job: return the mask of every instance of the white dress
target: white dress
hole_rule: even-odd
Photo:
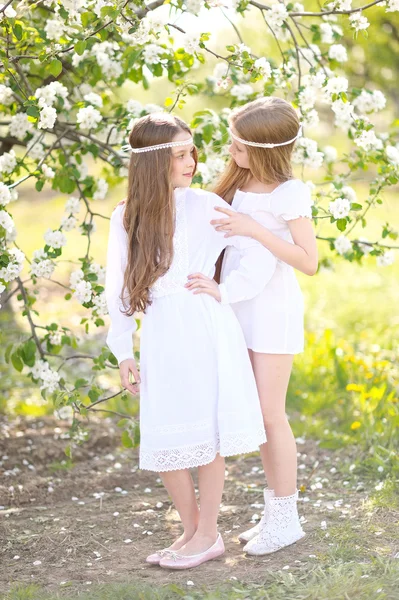
[[[274,275],[257,296],[247,300],[233,304],[232,306],[243,330],[248,348],[256,352],[272,354],[294,354],[302,352],[304,348],[304,305],[302,293],[295,274],[294,268],[278,259]],[[288,221],[302,217],[312,218],[311,195],[308,186],[301,181],[294,179],[284,183],[270,193],[257,193],[237,191],[232,203],[232,208],[240,212],[248,214],[274,234],[289,242],[294,243],[288,227]],[[240,259],[240,250],[230,246],[225,253],[221,275],[222,283],[236,269]]]
[[[152,302],[142,319],[141,339],[140,444],[140,468],[159,472],[205,465],[213,461],[217,453],[226,456],[255,451],[266,439],[257,390],[243,334],[229,302],[255,297],[266,285],[274,273],[277,261],[270,252],[249,238],[226,238],[209,224],[211,220],[220,216],[213,206],[229,206],[216,195],[202,190],[188,188],[175,190],[176,214],[174,241],[174,257],[170,269],[151,289]],[[107,268],[106,291],[111,324],[107,339],[108,345],[120,363],[124,359],[133,357],[132,335],[136,328],[136,318],[122,315],[120,298],[127,253],[127,235],[123,226],[123,205],[114,210],[111,220]],[[188,275],[198,272],[213,278],[216,259],[230,242],[241,248],[241,261],[238,269],[231,272],[221,287],[224,300],[220,303],[206,293],[196,295],[184,288]]]

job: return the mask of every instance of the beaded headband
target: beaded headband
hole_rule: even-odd
[[[171,148],[181,146],[185,146],[193,143],[193,139],[191,136],[189,139],[180,141],[172,142],[144,147],[138,148],[133,148],[129,143],[121,147],[122,152],[142,153],[145,152],[153,151],[166,148]]]
[[[254,147],[267,148],[272,148],[287,145],[293,142],[302,135],[302,125],[300,125],[297,135],[292,139],[285,142],[279,143],[261,143],[245,140],[235,135],[229,127],[229,132],[232,138],[237,141],[245,145]]]

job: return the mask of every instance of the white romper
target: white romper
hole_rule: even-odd
[[[237,270],[232,271],[221,287],[224,302],[240,301],[257,296],[274,274],[277,260],[270,252],[249,238],[226,238],[209,224],[211,220],[220,216],[213,206],[229,206],[213,193],[197,189],[180,189],[175,191],[176,213],[173,262],[167,273],[157,281],[151,290],[152,303],[143,317],[140,344],[141,355],[140,430],[140,468],[160,472],[205,465],[213,461],[217,453],[226,456],[255,451],[266,439],[257,390],[242,330],[229,304],[220,303],[207,294],[195,295],[184,287],[188,275],[200,272],[212,278],[215,270],[215,262],[226,245],[232,243],[240,248],[241,261]],[[106,291],[111,324],[107,339],[108,346],[120,362],[133,356],[132,335],[136,328],[136,319],[122,314],[120,297],[127,254],[127,235],[123,225],[124,206],[118,206],[112,214],[108,249]]]
[[[294,354],[302,352],[304,348],[304,305],[302,293],[295,274],[294,268],[278,259],[274,275],[257,296],[231,305],[242,327],[248,348],[256,352],[274,354]],[[302,217],[312,218],[311,207],[312,203],[309,187],[300,180],[294,179],[283,183],[270,193],[256,193],[237,190],[232,203],[232,208],[240,212],[248,214],[274,234],[289,242],[294,243],[288,227],[288,221]],[[240,260],[240,250],[234,247],[230,247],[226,250],[222,268],[221,281],[227,280],[231,272],[235,270]]]

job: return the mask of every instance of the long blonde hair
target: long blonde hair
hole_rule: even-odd
[[[171,175],[172,171],[172,148],[139,153],[132,153],[129,166],[128,189],[124,217],[124,225],[128,238],[128,256],[123,285],[122,296],[126,314],[130,316],[137,311],[144,311],[151,304],[150,289],[159,278],[167,272],[173,259],[173,238],[175,223],[175,208]],[[171,142],[175,136],[183,131],[191,134],[191,130],[186,123],[177,117],[164,113],[148,115],[138,119],[134,125],[129,137],[130,147],[139,148]],[[197,164],[197,154],[194,148],[194,159]]]
[[[276,97],[266,97],[246,104],[233,111],[229,119],[230,123],[240,138],[257,143],[282,143],[295,137],[299,129],[299,121],[296,111],[287,101]],[[267,184],[284,182],[292,178],[291,156],[295,141],[290,144],[273,148],[272,149],[246,146],[249,162],[249,169],[242,169],[232,158],[218,181],[213,191],[231,204],[236,190],[243,186],[252,176],[261,182]]]

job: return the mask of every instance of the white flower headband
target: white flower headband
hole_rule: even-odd
[[[171,148],[181,146],[185,146],[193,143],[193,138],[191,137],[186,140],[172,142],[144,147],[138,148],[133,148],[129,143],[121,147],[122,152],[142,153],[145,152],[153,151],[166,148]]]
[[[232,138],[237,141],[245,145],[254,147],[267,148],[272,148],[287,145],[293,142],[302,135],[302,125],[300,125],[297,135],[293,138],[285,142],[279,143],[261,143],[245,140],[235,135],[229,127],[229,132]]]

